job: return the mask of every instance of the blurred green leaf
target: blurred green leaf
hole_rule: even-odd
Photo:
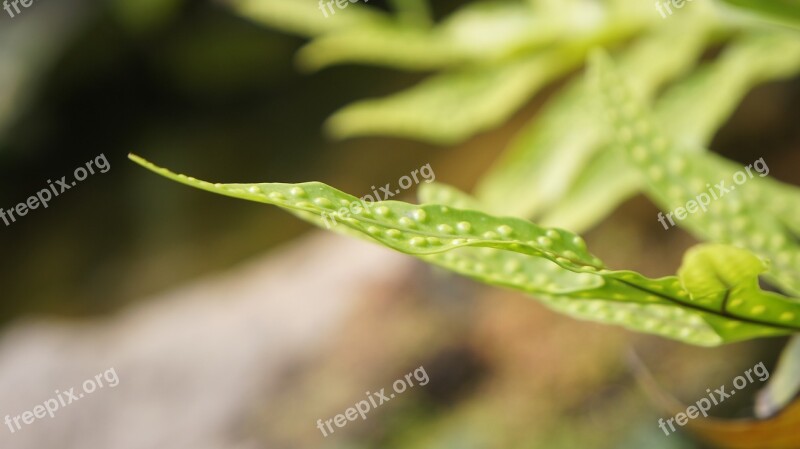
[[[392,0],[392,4],[393,8],[397,13],[400,22],[418,26],[430,26],[432,23],[432,19],[430,7],[428,0]]]
[[[684,145],[670,142],[660,130],[660,123],[628,86],[626,80],[616,70],[608,57],[600,53],[593,59],[592,76],[603,104],[617,145],[645,180],[647,193],[662,210],[668,221],[673,221],[668,215],[679,208],[690,208],[689,203],[694,201],[697,214],[691,213],[675,223],[686,228],[700,239],[729,244],[750,250],[774,262],[770,277],[788,291],[794,293],[800,290],[800,247],[796,242],[796,237],[784,223],[786,218],[800,223],[800,212],[795,206],[800,202],[800,190],[764,177],[767,173],[761,172],[755,177],[753,172],[769,170],[748,167],[753,170],[748,177],[744,168],[712,153],[698,152]],[[746,178],[742,183],[732,181],[739,172]],[[702,194],[708,200],[706,206],[698,206]],[[775,191],[780,191],[783,196],[776,198]],[[765,210],[765,205],[771,203],[771,209]],[[661,216],[663,227],[668,228]]]
[[[420,185],[418,191],[418,196],[421,203],[438,204],[463,209],[483,210],[477,200],[470,195],[452,186],[439,182],[433,182]]]
[[[588,161],[606,139],[604,126],[594,115],[590,97],[585,90],[583,77],[573,81],[558,94],[531,122],[518,136],[491,170],[482,178],[476,190],[479,200],[495,211],[522,217],[537,217],[557,203],[575,182],[577,177],[586,166]],[[636,74],[637,88],[643,95],[650,96],[662,84],[690,69],[704,48],[709,28],[701,17],[693,16],[682,20],[679,24],[672,23],[664,25],[636,41],[633,46],[621,55],[621,64],[626,70]],[[654,53],[661,57],[653,58]]]
[[[543,225],[563,227],[582,232],[589,229],[613,212],[618,205],[638,193],[641,189],[642,183],[638,172],[625,165],[624,156],[618,149],[609,144],[604,144],[587,163],[567,192],[557,203],[540,218]],[[608,174],[614,172],[614,177]]]
[[[426,70],[446,68],[467,63],[483,64],[504,60],[560,42],[573,41],[590,41],[614,34],[629,34],[624,31],[642,27],[643,19],[637,16],[613,14],[596,2],[584,0],[573,0],[562,4],[560,8],[535,8],[516,2],[477,2],[467,4],[432,28],[410,25],[405,20],[385,20],[359,26],[340,28],[315,39],[300,51],[298,60],[303,68],[317,70],[330,65],[346,63],[376,64],[410,70]]]
[[[491,66],[476,67],[449,72],[426,79],[412,88],[385,98],[366,100],[354,103],[337,112],[329,119],[327,126],[331,133],[338,138],[371,135],[386,135],[415,138],[442,144],[457,142],[475,133],[497,126],[503,122],[542,86],[579,64],[584,53],[579,50],[568,49],[563,51],[553,51]]]
[[[383,98],[356,102],[335,113],[329,120],[327,126],[331,133],[339,138],[369,135],[385,135],[415,138],[442,144],[455,143],[482,131],[496,127],[507,119],[544,85],[580,65],[590,49],[599,44],[619,41],[633,32],[635,25],[629,27],[613,27],[598,35],[565,43],[552,49],[507,61],[451,71],[432,77],[405,91]]]
[[[800,36],[792,33],[755,31],[739,36],[730,43],[717,61],[700,67],[689,77],[668,90],[657,104],[655,112],[666,133],[675,140],[689,146],[707,146],[720,126],[727,120],[745,96],[753,87],[765,82],[793,77],[800,69]]]
[[[286,32],[310,37],[324,34],[337,30],[345,30],[374,24],[386,20],[385,15],[378,12],[373,8],[361,8],[353,7],[342,10],[334,16],[324,14],[320,5],[324,5],[327,1],[320,3],[306,0],[302,1],[292,0],[230,0],[230,4],[235,11],[242,15],[267,26]]]
[[[308,71],[318,70],[334,64],[351,63],[371,64],[411,70],[424,70],[439,69],[469,61],[469,53],[456,46],[436,29],[428,29],[411,26],[387,19],[373,22],[362,26],[342,28],[334,32],[325,34],[313,40],[298,51],[297,60],[301,68]]]
[[[710,142],[717,129],[725,122],[752,87],[763,82],[793,76],[800,68],[800,41],[793,36],[783,33],[752,32],[734,40],[716,61],[697,70],[684,80],[669,89],[658,101],[655,108],[656,120],[665,128],[665,133],[687,150],[702,151]],[[622,202],[639,192],[643,183],[639,179],[639,174],[622,162],[624,155],[611,144],[606,144],[586,166],[568,192],[541,220],[543,225],[564,227],[578,231],[587,229],[603,219]],[[606,175],[612,172],[616,173],[612,178]]]
[[[764,16],[779,22],[791,25],[800,29],[800,1],[794,0],[721,0],[724,2],[752,13]]]

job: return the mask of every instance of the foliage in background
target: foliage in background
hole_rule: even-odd
[[[800,4],[795,0],[768,0],[764,1],[752,0],[723,0],[724,2],[749,12],[758,14],[764,17],[789,26],[800,28]]]

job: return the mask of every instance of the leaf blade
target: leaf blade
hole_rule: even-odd
[[[635,272],[609,270],[589,252],[581,238],[564,230],[543,228],[524,220],[511,217],[495,217],[478,211],[457,209],[435,204],[415,205],[394,201],[378,202],[351,216],[340,217],[340,224],[390,248],[412,255],[491,284],[500,285],[534,294],[553,308],[561,308],[574,316],[588,316],[597,321],[622,324],[634,329],[666,336],[693,344],[710,345],[756,337],[786,334],[800,329],[800,320],[793,327],[741,313],[736,316],[717,310],[713,304],[693,304],[690,295],[675,276],[658,279],[649,279]],[[165,177],[196,188],[232,197],[276,205],[304,218],[336,212],[337,208],[356,203],[361,204],[358,199],[318,182],[292,184],[270,183],[248,184],[214,184],[170,172],[131,154],[133,161]],[[749,300],[748,295],[771,301],[770,307],[780,306],[800,316],[800,304],[790,302],[778,295],[766,296],[752,290],[743,289],[737,293]],[[613,314],[597,312],[591,304],[600,304]],[[567,304],[565,300],[575,300],[590,306]],[[664,320],[683,324],[679,326],[664,324]],[[599,303],[585,301],[604,300]]]

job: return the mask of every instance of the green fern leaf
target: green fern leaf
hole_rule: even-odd
[[[703,257],[688,258],[684,270],[690,280],[686,288],[676,276],[651,280],[635,272],[609,270],[589,252],[581,238],[564,230],[543,228],[522,219],[495,217],[481,212],[434,204],[416,205],[395,201],[377,202],[349,215],[354,205],[362,205],[358,199],[318,182],[294,184],[267,183],[253,184],[213,184],[170,172],[131,154],[131,160],[165,177],[200,189],[232,197],[275,205],[319,225],[322,215],[344,210],[336,227],[360,234],[381,244],[490,284],[504,286],[535,295],[551,307],[574,316],[623,325],[632,329],[653,333],[695,344],[708,345],[764,336],[783,335],[800,330],[800,303],[785,297],[759,291],[752,271],[732,273],[731,303],[722,305],[709,299],[708,289],[698,289],[699,279],[718,275],[727,267],[719,264],[702,264]],[[720,251],[716,248],[700,247],[698,253]],[[747,307],[734,306],[734,300],[743,300]]]

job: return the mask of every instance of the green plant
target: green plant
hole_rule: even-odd
[[[422,206],[387,200],[342,220],[335,231],[373,241],[482,282],[519,290],[572,317],[613,324],[702,346],[800,332],[800,297],[800,262],[800,189],[773,180],[756,178],[740,193],[715,200],[706,212],[679,223],[704,243],[689,250],[676,276],[652,279],[632,271],[610,269],[588,251],[579,233],[594,226],[624,200],[641,191],[665,211],[687,202],[707,184],[730,176],[738,166],[706,150],[714,134],[754,85],[800,74],[800,37],[791,27],[775,26],[750,15],[730,17],[720,3],[696,2],[665,21],[639,0],[474,2],[436,24],[425,2],[393,2],[396,15],[352,7],[334,19],[323,19],[314,4],[285,0],[238,0],[233,5],[242,14],[273,27],[313,38],[297,55],[301,67],[313,70],[340,63],[368,63],[408,70],[433,70],[439,72],[403,92],[346,106],[331,117],[325,126],[335,138],[382,135],[412,138],[439,144],[454,144],[503,123],[543,87],[574,72],[598,46],[612,53],[594,52],[587,76],[571,76],[521,132],[495,166],[479,181],[474,197],[442,184],[424,185],[420,191]],[[320,226],[320,213],[330,213],[359,200],[322,183],[213,184],[178,175],[131,155],[132,160],[172,180],[219,194],[275,205]],[[800,8],[793,2],[730,2],[796,24]],[[788,295],[764,291],[758,286],[759,275],[767,278]],[[700,56],[710,47],[723,47],[719,55],[710,61]]]
[[[517,289],[534,295],[559,311],[582,318],[617,324],[699,345],[710,345],[762,336],[783,335],[800,330],[800,304],[795,299],[760,290],[756,277],[766,271],[766,264],[748,251],[725,245],[701,245],[688,254],[678,276],[650,279],[631,271],[609,270],[589,252],[580,237],[564,230],[543,228],[524,220],[510,217],[501,218],[474,210],[456,208],[449,203],[417,205],[390,200],[375,203],[371,208],[341,219],[341,225],[333,229],[346,234],[366,238],[486,283]],[[322,213],[332,213],[360,200],[321,183],[279,184],[213,184],[169,172],[132,155],[134,161],[170,179],[219,194],[276,205],[320,226]]]
[[[628,271],[611,271],[585,250],[580,237],[562,230],[543,228],[519,219],[497,217],[479,210],[542,218],[542,223],[584,229],[639,187],[639,172],[645,175],[646,192],[663,208],[685,203],[691,189],[672,192],[677,186],[691,185],[692,179],[717,180],[735,171],[735,165],[700,149],[750,86],[762,80],[785,76],[800,69],[800,39],[778,32],[744,30],[717,61],[693,73],[661,97],[652,115],[643,103],[662,83],[689,69],[709,39],[708,13],[687,13],[681,25],[667,24],[647,33],[620,56],[620,69],[631,81],[624,80],[604,63],[596,63],[599,82],[589,90],[581,78],[569,83],[512,146],[506,156],[482,182],[477,201],[448,187],[430,186],[422,194],[427,205],[420,207],[388,200],[343,222],[351,235],[360,235],[487,283],[514,288],[533,294],[558,310],[576,317],[615,324],[696,344],[711,345],[761,336],[786,334],[800,330],[800,301],[759,290],[756,277],[767,274],[790,292],[798,292],[797,249],[791,234],[800,227],[798,191],[772,180],[758,180],[745,197],[725,197],[712,204],[708,213],[682,223],[702,239],[735,244],[742,249],[719,245],[702,245],[688,254],[678,276],[654,280]],[[356,104],[336,114],[330,122],[338,134],[353,135],[380,131],[398,134],[447,142],[481,130],[487,121],[484,105],[494,102],[507,115],[509,98],[519,98],[523,83],[527,89],[578,64],[589,47],[624,34],[616,27],[618,19],[608,19],[591,38],[582,37],[552,51],[534,51],[531,58],[517,58],[501,67],[481,67],[472,72],[443,75],[394,98]],[[357,199],[322,184],[267,184],[214,186],[158,170],[176,180],[219,193],[278,205],[318,224],[317,214],[333,212]],[[470,91],[477,96],[461,115],[444,109]],[[595,118],[600,103],[606,104],[618,130]],[[501,8],[531,9],[525,4],[477,6],[491,17]],[[644,126],[642,139],[613,139]],[[771,269],[748,249],[776,262]],[[404,113],[419,123],[401,124]],[[624,15],[631,30],[635,19]],[[783,204],[764,200],[778,196]],[[524,42],[543,40],[526,35]],[[347,33],[367,32],[357,27]],[[762,204],[777,205],[760,211]],[[265,5],[280,2],[242,3]],[[584,210],[594,203],[591,214]]]

